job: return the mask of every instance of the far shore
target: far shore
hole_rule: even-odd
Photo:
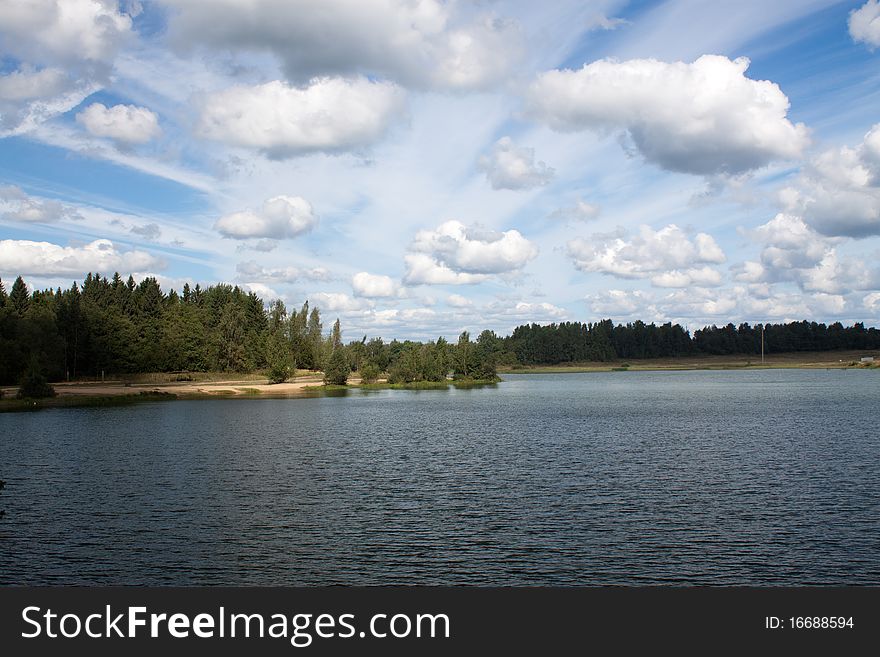
[[[377,383],[363,384],[358,377],[351,377],[347,386],[324,386],[322,372],[300,370],[295,378],[283,383],[272,383],[260,374],[232,375],[225,373],[160,373],[136,375],[127,379],[87,380],[53,383],[56,397],[38,400],[16,400],[17,387],[11,386],[1,388],[0,410],[23,410],[27,408],[116,405],[132,402],[172,399],[249,398],[289,398],[338,393],[350,389],[444,389],[451,385],[462,387],[493,382],[448,382],[405,384],[390,384],[381,378]],[[760,356],[708,356],[654,359],[633,359],[604,362],[570,363],[546,366],[499,368],[499,374],[656,371],[774,369],[880,369],[880,352],[802,352],[766,355],[763,362]],[[860,362],[864,356],[874,356],[874,363]]]
[[[635,371],[726,370],[759,369],[835,369],[880,367],[880,351],[829,351],[827,352],[798,352],[771,354],[766,354],[762,362],[761,356],[747,355],[689,356],[674,358],[640,359],[619,359],[615,361],[599,362],[565,363],[554,365],[527,366],[499,368],[499,373],[569,373],[592,372]],[[874,357],[874,362],[868,365],[860,361],[864,357]]]

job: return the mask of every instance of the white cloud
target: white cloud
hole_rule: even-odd
[[[481,274],[473,274],[455,271],[443,263],[426,254],[409,254],[404,256],[406,271],[404,282],[409,285],[465,285],[479,283],[489,279],[489,275]]]
[[[270,302],[270,301],[282,298],[282,295],[272,288],[262,283],[256,282],[245,282],[243,285],[247,290],[254,293],[262,299],[266,303]]]
[[[149,240],[157,240],[161,235],[161,227],[156,223],[152,222],[147,224],[137,225],[133,225],[129,228],[129,232]]]
[[[16,102],[27,101],[49,97],[59,94],[66,89],[69,83],[63,71],[57,68],[46,68],[38,71],[30,68],[24,68],[5,75],[0,75],[0,101],[11,101]]]
[[[880,234],[880,124],[876,124],[865,136],[861,144],[854,148],[844,147],[826,150],[811,160],[794,187],[788,188],[780,195],[788,212],[801,215],[807,223],[826,236],[846,236],[858,238]]]
[[[266,200],[261,209],[256,211],[250,209],[222,216],[213,226],[224,236],[235,239],[264,238],[282,239],[295,237],[312,229],[317,224],[317,219],[310,204],[301,197],[279,196]]]
[[[753,231],[754,236],[765,245],[761,255],[762,264],[777,269],[808,268],[820,262],[830,248],[829,241],[816,233],[798,216],[780,213],[771,220]]]
[[[641,290],[630,291],[617,289],[612,289],[604,292],[591,295],[586,298],[587,302],[593,312],[600,316],[614,317],[629,317],[633,316],[648,317],[657,317],[656,309],[652,311],[647,310],[651,307],[651,297]]]
[[[78,105],[85,97],[98,88],[84,78],[71,79],[60,69],[54,67],[38,70],[24,63],[19,69],[0,77],[0,137],[27,132],[48,119],[63,113]]]
[[[0,4],[0,35],[5,51],[28,61],[47,61],[69,63],[73,61],[83,61],[105,63],[113,56],[121,44],[131,33],[131,15],[119,12],[119,3],[115,0],[8,0]]]
[[[792,282],[797,284],[802,291],[835,295],[856,290],[868,290],[880,285],[880,268],[869,264],[858,258],[841,258],[835,246],[842,240],[821,235],[807,225],[801,217],[780,212],[772,220],[752,231],[751,236],[762,245],[760,261],[747,261],[734,268],[736,280],[748,283],[763,283]]]
[[[236,267],[237,274],[242,278],[251,281],[270,281],[288,283],[293,283],[301,281],[329,281],[333,279],[331,273],[328,269],[321,267],[308,268],[288,267],[266,268],[254,261],[240,262]]]
[[[0,240],[0,271],[24,275],[48,276],[57,275],[68,275],[80,277],[89,272],[125,272],[140,271],[161,266],[161,262],[151,254],[141,251],[120,251],[110,240],[99,239],[80,247],[63,247],[54,243],[23,240]]]
[[[880,45],[880,2],[877,0],[869,0],[862,7],[851,12],[848,21],[849,33],[854,41],[867,44],[869,48],[873,49]]]
[[[496,320],[501,318],[519,321],[524,323],[556,321],[566,318],[567,312],[563,308],[547,302],[536,303],[520,301],[513,303],[507,300],[500,300],[490,304],[481,310],[481,316],[488,316]]]
[[[344,293],[321,292],[310,294],[310,301],[323,312],[350,312],[368,309],[372,307],[372,302],[365,299],[356,299]]]
[[[601,212],[601,206],[590,203],[578,198],[574,206],[559,208],[553,212],[547,217],[550,219],[556,219],[576,221],[590,221],[597,218]]]
[[[561,131],[625,129],[645,159],[668,170],[705,175],[716,174],[737,174],[764,166],[775,160],[798,158],[808,142],[807,128],[802,124],[793,125],[787,118],[789,100],[775,83],[746,78],[749,59],[741,58],[732,61],[722,56],[704,55],[692,63],[667,63],[650,59],[622,61],[598,60],[578,70],[553,70],[540,75],[527,92],[527,110],[534,117]]]
[[[357,272],[352,279],[352,286],[355,296],[369,298],[384,298],[397,296],[400,291],[399,286],[390,276],[372,274],[365,272]]]
[[[863,306],[868,310],[873,313],[880,315],[880,292],[873,292],[863,297]]]
[[[555,172],[543,162],[535,162],[534,148],[516,147],[510,137],[505,136],[497,141],[488,155],[481,156],[478,162],[479,168],[484,172],[493,189],[523,190],[545,185],[551,180]]]
[[[452,294],[446,297],[446,301],[447,305],[456,308],[465,308],[473,306],[473,302],[461,295],[456,294]]]
[[[537,255],[537,248],[516,230],[510,230],[502,232],[487,231],[476,227],[468,227],[458,221],[451,220],[442,224],[433,230],[422,230],[417,233],[409,249],[419,254],[425,254],[439,264],[454,272],[461,274],[476,275],[500,274],[514,271],[522,268]],[[407,278],[412,281],[409,271]],[[407,260],[408,267],[411,261]]]
[[[364,79],[321,78],[312,80],[305,88],[290,87],[286,82],[275,81],[255,86],[236,86],[211,95],[205,100],[197,131],[202,137],[260,151],[272,158],[279,159],[318,151],[337,152],[365,146],[377,140],[402,113],[404,108],[404,93],[399,87],[387,82],[377,82]]]
[[[316,76],[348,76],[359,74],[389,78],[410,86],[455,89],[484,88],[504,79],[517,63],[521,49],[521,35],[516,23],[490,15],[473,15],[464,4],[439,0],[290,0],[280,3],[276,0],[164,0],[174,9],[169,18],[171,40],[185,50],[200,45],[230,51],[269,52],[279,59],[288,79],[300,84]]]
[[[52,223],[63,220],[82,218],[75,209],[56,200],[35,198],[28,195],[19,188],[14,186],[2,186],[0,190],[0,217],[6,220],[22,223]]]
[[[108,81],[114,58],[121,44],[132,35],[130,15],[120,12],[116,0],[6,0],[0,3],[0,44],[5,58],[19,65],[17,70],[0,77],[0,137],[28,133],[48,120],[70,110]]]
[[[130,105],[116,105],[109,108],[100,103],[93,103],[76,115],[76,121],[82,125],[93,136],[109,138],[115,141],[125,144],[143,144],[160,136],[162,132],[156,114],[147,108]]]
[[[691,240],[684,231],[673,223],[657,231],[645,225],[641,226],[639,234],[631,239],[620,233],[612,235],[595,235],[589,240],[578,238],[568,242],[567,250],[576,267],[582,271],[609,274],[617,277],[634,279],[649,278],[656,287],[718,286],[721,282],[721,273],[707,265],[719,264],[725,261],[725,255],[713,238],[705,233],[699,233]]]

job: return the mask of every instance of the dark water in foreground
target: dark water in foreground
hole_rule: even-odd
[[[468,390],[355,392],[343,398],[169,402],[113,408],[63,409],[0,415],[0,477],[9,483],[0,500],[8,515],[0,523],[0,584],[466,584],[499,585],[678,584],[880,584],[880,371],[769,371],[512,375],[498,387]]]

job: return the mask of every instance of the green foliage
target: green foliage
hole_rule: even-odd
[[[351,371],[348,359],[343,348],[340,348],[333,351],[330,357],[324,373],[324,385],[346,385],[348,377]]]
[[[369,362],[361,364],[359,371],[361,378],[363,384],[371,384],[377,381],[381,372],[376,364]]]
[[[20,399],[37,399],[55,396],[54,388],[49,384],[45,375],[40,367],[36,357],[33,357],[22,379],[17,396]]]
[[[9,302],[15,311],[19,316],[23,316],[27,311],[30,305],[30,295],[26,284],[20,275],[15,280],[9,295]]]
[[[270,383],[283,383],[292,377],[295,372],[295,364],[292,357],[289,342],[282,333],[277,332],[269,335],[267,339],[266,359],[269,367],[268,376]]]
[[[498,366],[535,365],[708,354],[760,354],[763,331],[765,353],[808,351],[880,349],[880,330],[857,323],[847,328],[838,322],[828,325],[806,321],[762,326],[745,324],[707,327],[690,334],[680,324],[647,324],[640,321],[616,325],[610,319],[594,323],[565,322],[546,325],[531,324],[517,327],[508,338],[483,330],[474,342],[465,331],[454,345],[439,337],[436,342],[392,341],[366,337],[343,346],[340,322],[324,337],[320,311],[305,302],[299,311],[289,312],[279,300],[266,309],[260,297],[225,283],[208,287],[184,285],[180,294],[173,290],[165,292],[151,276],[139,282],[114,274],[111,279],[90,272],[79,286],[30,292],[22,277],[17,277],[9,293],[0,280],[0,384],[18,384],[35,357],[42,376],[49,380],[124,376],[149,371],[180,372],[226,371],[243,373],[266,368],[274,379],[281,379],[295,363],[305,369],[321,369],[335,358],[338,372],[343,356],[348,370],[361,371],[368,364],[388,373],[392,383],[443,382],[451,371],[457,381],[494,380]]]

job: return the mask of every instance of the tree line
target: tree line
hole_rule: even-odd
[[[694,331],[693,335],[679,324],[647,324],[641,321],[615,325],[610,319],[594,323],[566,322],[547,325],[530,324],[517,327],[505,341],[507,359],[526,365],[555,364],[570,362],[665,358],[706,355],[757,355],[761,354],[762,332],[765,353],[781,353],[807,351],[868,350],[880,349],[880,330],[857,323],[845,328],[839,321],[829,325],[807,321],[773,324],[710,326]]]
[[[474,341],[466,331],[452,344],[441,337],[431,342],[366,339],[344,343],[338,318],[325,336],[320,310],[306,302],[298,309],[289,309],[279,299],[266,306],[258,295],[227,284],[163,291],[156,278],[148,277],[138,283],[117,273],[110,279],[91,273],[67,289],[30,290],[22,277],[17,277],[8,293],[0,279],[0,384],[25,384],[36,393],[45,392],[46,381],[123,376],[149,372],[264,371],[271,380],[279,383],[294,375],[297,368],[324,371],[327,383],[344,383],[353,370],[368,384],[385,373],[390,383],[441,382],[451,375],[456,379],[495,380],[498,365],[534,365],[714,354],[760,354],[762,329],[766,352],[880,349],[880,331],[858,323],[848,326],[803,321],[782,324],[710,326],[690,333],[679,324],[614,323],[609,319],[594,323],[569,322],[521,325],[504,338],[486,329]]]
[[[298,309],[288,310],[280,299],[267,306],[256,294],[228,284],[189,287],[165,293],[156,279],[148,276],[139,283],[116,274],[110,279],[91,273],[72,287],[31,291],[19,275],[8,292],[0,279],[0,385],[23,384],[35,397],[47,391],[46,382],[126,376],[149,372],[265,372],[272,382],[282,382],[295,375],[296,369],[324,371],[326,383],[344,384],[352,371],[357,371],[366,382],[375,381],[384,372],[392,384],[445,380],[450,373],[457,379],[495,379],[495,361],[483,338],[473,342],[465,331],[454,345],[442,338],[426,343],[392,341],[386,344],[380,337],[344,343],[338,318],[326,336],[320,310],[306,302]]]

